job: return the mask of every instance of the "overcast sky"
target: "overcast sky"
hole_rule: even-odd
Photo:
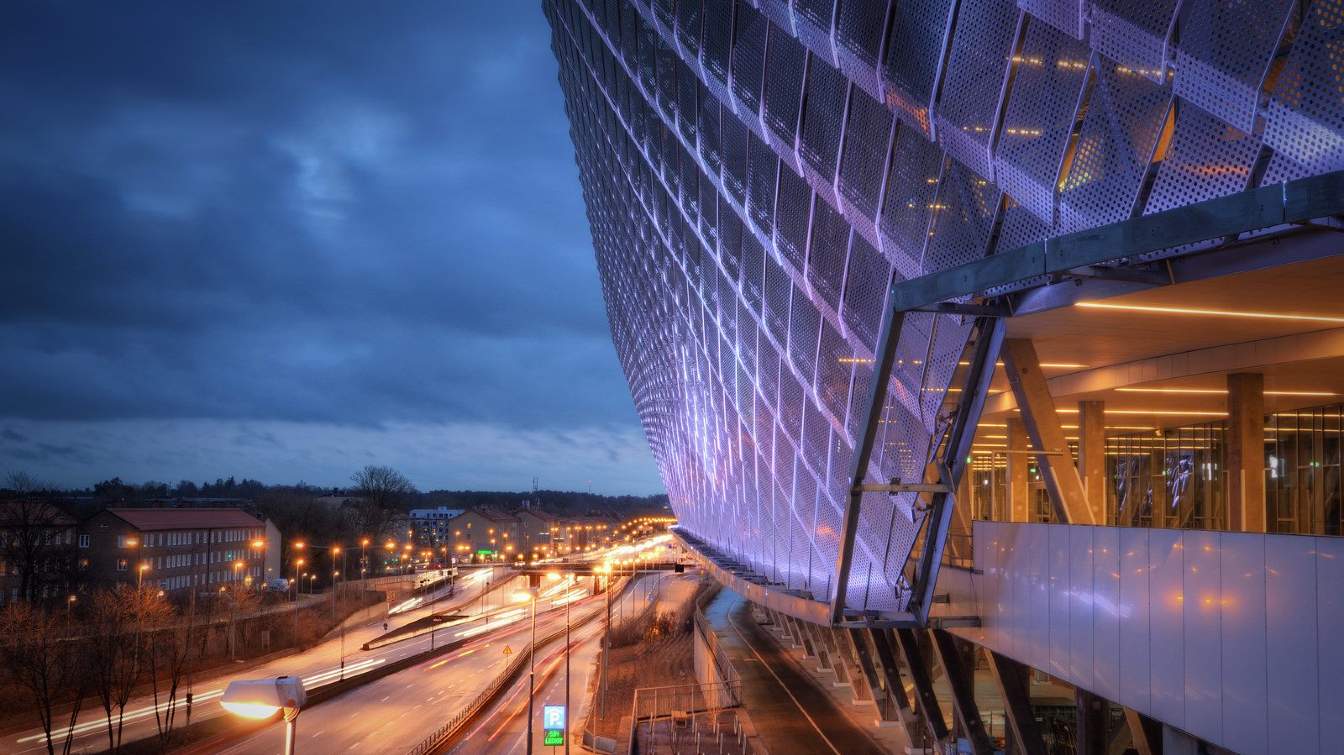
[[[395,465],[422,487],[526,489],[535,474],[544,487],[648,494],[661,488],[610,341],[547,26],[538,2],[267,2],[250,3],[5,3],[0,9],[0,457],[0,473],[18,470],[57,484],[81,486],[115,475],[133,481],[247,476],[278,483],[342,484],[367,462]]]

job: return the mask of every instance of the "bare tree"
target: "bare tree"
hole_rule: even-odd
[[[69,624],[47,611],[26,603],[10,603],[0,614],[0,657],[4,663],[4,669],[13,681],[32,695],[40,718],[48,753],[55,755],[53,732],[57,707],[69,705],[68,722],[64,730],[62,753],[69,753],[73,743],[73,727],[77,719],[86,689],[86,673],[81,643],[65,634]]]
[[[34,601],[40,596],[43,578],[58,578],[65,575],[63,560],[70,558],[70,543],[64,542],[63,534],[74,522],[58,508],[42,498],[44,488],[23,472],[9,474],[5,485],[18,494],[16,498],[0,503],[0,554],[19,577],[19,594],[23,600]]]
[[[126,706],[140,675],[144,658],[142,633],[147,591],[119,584],[116,588],[94,594],[88,627],[92,633],[88,644],[90,680],[104,712],[109,749],[115,753],[120,749]]]
[[[389,467],[370,465],[351,476],[355,491],[360,500],[356,508],[356,521],[358,532],[376,536],[383,535],[398,509],[417,491],[413,484],[401,473]]]
[[[179,707],[178,693],[203,649],[195,636],[205,629],[196,625],[195,600],[191,601],[185,615],[181,616],[156,594],[152,599],[146,599],[141,618],[144,628],[144,642],[143,657],[152,690],[158,736],[162,750],[168,751]]]

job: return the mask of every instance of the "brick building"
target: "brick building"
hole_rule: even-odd
[[[183,590],[193,587],[217,587],[233,581],[256,582],[273,575],[266,575],[266,525],[262,520],[238,508],[109,508],[89,518],[80,528],[78,543],[81,563],[87,563],[87,577],[91,582],[112,583],[120,582],[154,584],[167,591]]]

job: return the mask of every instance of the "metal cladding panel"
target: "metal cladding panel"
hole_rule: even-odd
[[[953,16],[954,0],[901,0],[896,2],[895,15],[882,72],[883,99],[902,121],[917,129],[928,138],[932,135],[930,108],[935,98],[938,74],[945,52]]]
[[[1059,231],[1072,232],[1120,221],[1133,216],[1145,175],[1171,105],[1171,94],[1169,90],[1132,71],[1099,58],[1096,62],[1096,81],[1069,168],[1059,192]]]
[[[766,58],[766,69],[764,121],[773,146],[779,152],[790,155],[794,152],[803,93],[804,75],[806,66],[807,52],[800,42],[771,25]]]
[[[1032,1],[1023,15],[1005,0],[657,0],[545,0],[614,345],[671,502],[686,529],[768,577],[831,600],[855,441],[862,436],[872,380],[887,380],[889,400],[880,408],[869,478],[925,479],[956,394],[948,390],[971,328],[963,316],[908,313],[902,320],[892,375],[874,376],[873,356],[889,285],[1000,252],[1135,211],[1153,212],[1237,190],[1251,180],[1262,146],[1239,122],[1280,43],[1275,21],[1241,34],[1249,16],[1244,6],[1186,0],[1180,39],[1191,68],[1175,65],[1176,117],[1164,118],[1172,94],[1150,70],[1171,2],[1146,6],[1097,0],[1090,46],[1073,38],[1076,2]],[[1224,571],[1220,642],[1186,652],[1204,617],[1181,605],[1187,587],[1181,534],[1119,535],[1119,577],[1112,578],[1109,533],[1092,531],[1091,552],[1064,527],[1025,529],[1008,548],[1024,561],[996,578],[1014,597],[992,603],[996,618],[985,632],[1055,674],[1089,682],[1169,723],[1215,726],[1201,674],[1216,646],[1225,679],[1256,672],[1222,662],[1256,645],[1254,625],[1230,626],[1235,600],[1256,601]],[[1332,167],[1340,108],[1333,70],[1337,2],[1309,4],[1269,92],[1263,133],[1272,153],[1264,180]],[[911,495],[862,494],[846,609],[900,611],[907,607],[911,553],[925,516]],[[1270,656],[1268,719],[1273,737],[1306,738],[1306,728],[1274,700],[1325,711],[1327,685],[1308,701],[1292,685],[1307,677],[1297,661]],[[1256,700],[1223,697],[1217,721],[1230,737]],[[1270,649],[1318,638],[1287,637],[1294,628],[1270,621],[1265,642]],[[1211,69],[1228,77],[1223,92],[1207,90]],[[1115,666],[1110,648],[1145,667]],[[1286,0],[1272,0],[1269,15],[1282,20]]]
[[[1344,581],[1344,542],[1336,537],[1317,537],[1317,624],[1321,627],[1344,627],[1344,592],[1338,588]],[[1344,707],[1338,703],[1344,698],[1344,649],[1334,632],[1320,632],[1317,639],[1320,675],[1319,704],[1320,717],[1319,726],[1321,732],[1338,732],[1344,729]]]
[[[1185,696],[1185,722],[1187,729],[1213,733],[1214,741],[1222,741],[1222,696],[1221,611],[1219,533],[1192,531],[1184,534],[1183,611]]]
[[[837,0],[794,0],[794,20],[799,39],[811,50],[829,60],[835,61],[835,53],[832,42],[832,30]]]
[[[1047,597],[1049,624],[1049,640],[1048,665],[1041,668],[1057,676],[1068,677],[1071,652],[1070,621],[1070,558],[1069,525],[1052,525],[1047,527],[1048,537],[1047,544],[1049,556],[1048,567],[1049,579]]]
[[[893,0],[843,0],[839,5],[836,24],[836,49],[841,71],[874,99],[881,100],[883,96],[879,83],[877,71],[888,9]]]
[[[1065,598],[1068,603],[1068,662],[1069,678],[1077,680],[1078,685],[1095,691],[1093,657],[1094,633],[1093,609],[1095,604],[1094,593],[1094,565],[1093,538],[1094,528],[1065,526],[1060,529],[1067,534],[1069,542],[1068,567],[1065,574],[1069,582]]]
[[[1344,168],[1344,3],[1339,0],[1315,0],[1310,5],[1296,36],[1284,68],[1278,73],[1267,108],[1264,140],[1266,144],[1304,169],[1305,176]]]
[[[1224,741],[1237,743],[1237,749],[1246,754],[1271,752],[1266,735],[1268,709],[1265,653],[1266,625],[1258,619],[1255,607],[1265,605],[1265,538],[1252,534],[1220,533],[1221,621],[1222,733]]]
[[[1083,39],[1085,34],[1085,0],[1018,0],[1019,7],[1027,13],[1078,40]]]
[[[993,160],[991,142],[1007,73],[1009,69],[1019,13],[1012,0],[963,0],[950,50],[936,118],[938,140],[948,152],[979,175],[993,177]]]
[[[847,96],[849,88],[848,83],[837,70],[814,59],[814,64],[809,66],[805,90],[805,104],[802,117],[803,124],[799,142],[799,152],[803,169],[809,173],[808,179],[815,185],[832,185],[835,180]]]
[[[943,160],[942,152],[915,130],[902,124],[897,130],[887,177],[887,186],[880,225],[885,253],[903,279],[918,277],[929,230],[930,212],[934,203]]]
[[[1249,188],[1251,172],[1260,148],[1259,140],[1193,106],[1179,106],[1177,112],[1170,145],[1160,165],[1144,213],[1158,212],[1186,204],[1223,196]]]
[[[1149,548],[1149,609],[1150,710],[1155,718],[1179,728],[1185,723],[1184,604],[1183,580],[1184,570],[1182,535],[1180,531],[1152,530],[1148,532]]]
[[[1138,3],[1127,0],[1091,0],[1090,42],[1093,49],[1120,65],[1162,84],[1166,77],[1165,69],[1168,59],[1168,45],[1180,0],[1148,0]]]
[[[1150,566],[1148,532],[1143,530],[1124,528],[1120,530],[1120,584],[1117,609],[1121,619],[1119,630],[1119,654],[1123,661],[1119,667],[1119,693],[1114,699],[1126,706],[1139,710],[1151,710],[1151,701],[1149,607],[1150,602],[1149,571]]]
[[[1223,0],[1183,0],[1179,16],[1180,39],[1175,60],[1176,75],[1174,81],[1175,93],[1245,132],[1253,132],[1263,82],[1277,48],[1289,14],[1294,4],[1291,0],[1264,0],[1257,2],[1227,2]]]
[[[1320,752],[1319,711],[1319,671],[1314,654],[1300,652],[1302,648],[1316,648],[1319,640],[1316,616],[1302,614],[1298,608],[1316,602],[1317,568],[1316,538],[1295,537],[1269,539],[1265,546],[1266,592],[1266,659],[1268,686],[1268,739],[1279,752]],[[1334,739],[1338,734],[1333,732],[1326,735]]]
[[[707,79],[705,84],[718,98],[723,99],[728,91],[732,45],[734,0],[704,0],[702,14],[704,31],[701,52],[701,62]]]
[[[848,215],[858,215],[853,220],[857,226],[861,217],[865,227],[875,223],[878,216],[878,204],[893,120],[892,114],[879,102],[857,87],[851,88],[838,181],[839,197],[843,205],[841,209]]]
[[[1116,528],[1103,527],[1093,529],[1092,558],[1092,604],[1091,609],[1093,638],[1091,662],[1093,666],[1091,691],[1110,700],[1118,700],[1120,696],[1119,678],[1122,655],[1120,645],[1120,530]]]
[[[740,2],[736,6],[736,11],[731,59],[731,93],[737,101],[735,105],[738,117],[745,121],[760,111],[765,60],[767,34],[770,27],[769,21],[757,11]]]
[[[996,176],[1000,186],[1020,205],[1053,228],[1056,191],[1065,152],[1072,134],[1081,92],[1087,76],[1089,54],[1086,47],[1051,27],[1041,23],[1028,22],[1021,49],[1014,59],[1014,82],[1009,97],[995,154]]]

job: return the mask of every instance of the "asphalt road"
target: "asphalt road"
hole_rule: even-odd
[[[477,639],[445,656],[433,659],[354,689],[299,715],[295,750],[310,752],[405,752],[445,722],[487,688],[512,658],[502,651],[521,652],[531,637],[530,611],[524,606],[508,606],[494,611],[488,628],[483,620],[459,625]],[[585,579],[549,597],[553,607],[538,613],[537,630],[539,635],[565,626],[564,595],[571,597],[571,620],[576,624],[584,617],[601,615],[605,608],[605,596],[588,596]],[[222,751],[231,755],[259,755],[279,752],[283,744],[283,727],[277,723]],[[557,664],[563,671],[563,639],[539,649],[537,659],[539,677],[544,664]],[[601,618],[575,633],[575,638],[601,636]],[[627,590],[615,607],[641,599],[640,589]],[[575,701],[584,699],[587,675],[572,694]],[[585,665],[592,666],[596,644],[595,638]],[[571,665],[576,671],[581,663],[577,650]],[[526,689],[526,671],[520,684]],[[516,694],[517,684],[509,694]]]

